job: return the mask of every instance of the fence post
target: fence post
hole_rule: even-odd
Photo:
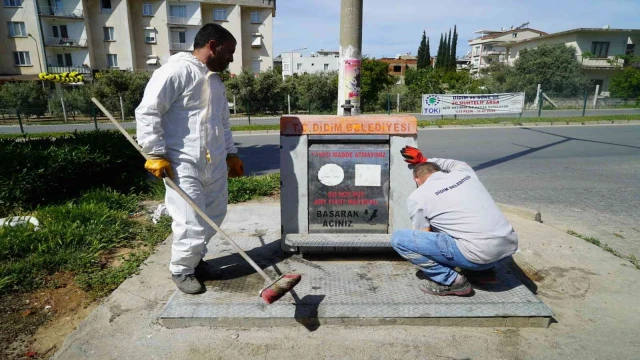
[[[97,121],[97,116],[96,107],[93,103],[91,107],[92,111],[92,116],[94,123],[95,129],[97,132],[98,128]]]
[[[584,117],[586,112],[586,108],[588,99],[588,92],[585,88],[584,93],[584,98],[583,109],[582,116]]]
[[[237,115],[237,110],[236,99],[236,95],[233,95],[233,103],[234,111],[234,115]]]
[[[68,121],[67,116],[66,109],[63,97],[61,95],[60,99],[62,107],[64,120],[66,122]]]
[[[287,98],[288,114],[291,114],[291,104],[290,93],[289,95],[288,93]]]
[[[21,133],[24,134],[24,131],[22,122],[20,113],[20,109],[17,109],[16,111]]]
[[[119,96],[120,103],[121,109],[121,114],[122,120],[124,123],[125,119],[125,114],[124,109],[123,100],[122,96]]]
[[[598,96],[599,92],[599,85],[596,85],[596,88],[594,96],[593,105],[593,109],[596,109],[597,105]]]
[[[392,95],[388,94],[387,99],[387,107],[388,115],[392,114],[391,113],[391,96]]]
[[[248,122],[250,126],[251,124],[251,115],[250,100],[247,99],[246,104],[247,110]]]
[[[400,113],[400,95],[398,92],[397,97],[397,112]]]
[[[538,113],[538,118],[542,117],[541,116],[541,114],[544,98],[543,100],[543,96],[539,96]],[[542,91],[538,92],[541,94],[542,94]]]

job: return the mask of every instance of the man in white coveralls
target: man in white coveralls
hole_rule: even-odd
[[[243,165],[237,154],[229,124],[230,113],[225,88],[219,74],[232,62],[237,42],[230,32],[216,24],[206,24],[196,33],[193,53],[181,52],[170,57],[168,62],[154,72],[146,88],[142,101],[136,110],[137,140],[144,152],[153,158],[145,163],[145,168],[159,178],[170,176],[216,224],[220,225],[226,215],[228,196],[227,177],[243,176]],[[173,242],[171,259],[169,268],[174,282],[181,291],[191,294],[203,292],[204,287],[198,278],[214,276],[213,272],[203,260],[207,250],[207,244],[215,232],[178,193],[166,185],[165,201],[168,212],[172,219]]]

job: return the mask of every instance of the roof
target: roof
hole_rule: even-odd
[[[501,32],[494,33],[479,38],[473,39],[468,40],[468,42],[472,42],[480,40],[486,40],[496,38],[505,35],[518,32],[530,31],[531,32],[537,33],[543,36],[548,34],[548,33],[538,30],[530,28],[522,28],[518,29],[514,29]]]
[[[614,32],[624,32],[635,33],[640,34],[640,29],[616,29],[594,28],[578,28],[559,32],[550,34],[546,34],[540,37],[528,39],[517,41],[511,44],[511,45],[515,44],[524,43],[531,41],[536,41],[555,37],[574,33],[587,32],[611,33]]]

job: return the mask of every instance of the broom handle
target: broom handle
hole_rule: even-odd
[[[165,177],[164,179],[172,189],[174,189],[199,215],[213,228],[225,238],[240,255],[267,281],[274,282],[248,255],[223,231],[219,227],[215,222],[211,220],[189,196],[180,187],[176,185],[170,177]],[[96,98],[92,97],[91,99],[98,107],[113,123],[117,128],[140,153],[146,160],[151,159],[149,155],[143,152],[141,148],[133,138],[118,122],[111,114]]]

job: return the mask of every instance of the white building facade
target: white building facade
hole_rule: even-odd
[[[94,71],[108,68],[136,70],[154,70],[166,62],[171,55],[183,51],[192,51],[195,35],[202,25],[209,23],[217,23],[228,29],[238,41],[234,62],[230,64],[230,72],[235,75],[247,67],[257,73],[273,67],[273,19],[276,9],[276,0],[25,0],[3,0],[0,4],[0,18],[6,25],[0,27],[0,34],[8,51],[0,53],[0,80],[36,80],[40,72],[57,73],[76,71],[85,75],[91,75]]]
[[[339,51],[331,51],[321,50],[310,54],[310,56],[304,56],[299,52],[287,52],[281,54],[282,64],[282,72],[283,78],[297,74],[311,73],[337,71],[339,67]]]

